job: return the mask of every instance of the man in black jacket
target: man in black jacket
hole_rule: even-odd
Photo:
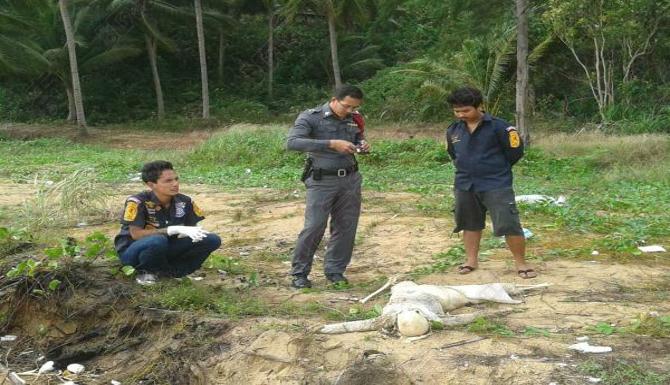
[[[446,134],[447,150],[456,167],[454,186],[456,233],[462,230],[467,261],[459,267],[459,273],[467,274],[478,268],[478,254],[482,231],[485,227],[486,211],[490,212],[495,236],[504,236],[508,246],[513,255],[518,275],[522,278],[534,278],[538,274],[525,262],[525,240],[520,222],[513,189],[513,180],[512,167],[523,155],[523,144],[515,127],[480,110],[483,98],[479,90],[469,87],[463,87],[453,91],[447,99],[458,120],[449,127]]]

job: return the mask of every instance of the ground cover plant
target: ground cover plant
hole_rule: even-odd
[[[606,250],[620,256],[635,255],[637,246],[656,242],[670,234],[670,227],[663,225],[666,213],[670,208],[670,159],[667,155],[670,143],[666,137],[614,137],[592,134],[570,141],[561,135],[538,141],[516,168],[516,194],[546,194],[551,196],[566,195],[569,200],[567,205],[522,205],[522,217],[529,227],[550,226],[578,234],[593,232],[600,235],[588,248]],[[263,187],[286,189],[301,189],[298,178],[302,162],[301,154],[287,152],[283,149],[287,129],[277,126],[263,127],[243,126],[213,136],[194,148],[176,151],[172,149],[142,151],[75,144],[64,139],[41,139],[29,141],[0,140],[0,176],[15,181],[58,181],[82,168],[87,168],[86,177],[99,182],[122,183],[131,181],[142,163],[151,159],[168,158],[178,165],[183,182],[220,185],[224,188]],[[448,162],[442,141],[428,138],[396,139],[383,138],[375,142],[373,154],[360,158],[366,189],[380,191],[400,191],[419,193],[423,198],[414,205],[427,213],[439,216],[450,215],[453,166]],[[585,143],[594,143],[595,151],[587,151]]]
[[[3,224],[0,237],[2,275],[0,290],[11,294],[21,280],[34,290],[22,292],[20,309],[37,315],[31,304],[78,324],[84,334],[90,313],[77,311],[86,290],[115,293],[103,305],[118,314],[108,320],[132,320],[131,325],[108,326],[129,331],[128,343],[140,338],[159,344],[172,333],[179,338],[190,335],[190,328],[218,330],[210,321],[247,328],[241,341],[251,341],[261,333],[288,333],[310,349],[321,342],[310,335],[315,325],[377,318],[388,295],[364,304],[356,302],[381,286],[394,274],[422,283],[476,283],[481,280],[511,280],[515,278],[503,241],[486,231],[482,244],[480,269],[471,275],[459,276],[454,273],[464,254],[459,238],[451,235],[451,222],[453,166],[447,161],[440,135],[403,136],[395,126],[388,134],[383,127],[371,132],[375,152],[359,159],[364,177],[364,213],[355,246],[361,265],[355,267],[350,285],[339,287],[319,283],[310,290],[290,291],[285,281],[295,234],[302,220],[303,188],[298,180],[303,157],[283,150],[287,127],[240,125],[201,137],[192,146],[143,149],[125,145],[95,144],[53,138],[0,140],[0,179],[10,203],[0,205]],[[662,352],[668,335],[667,291],[670,275],[662,273],[670,265],[667,253],[641,254],[636,246],[658,243],[666,245],[669,233],[664,221],[669,208],[667,137],[640,138],[587,134],[580,140],[561,135],[540,137],[515,169],[517,194],[566,195],[566,204],[518,204],[524,225],[535,234],[528,242],[529,259],[557,288],[531,298],[518,311],[500,318],[481,318],[468,327],[436,327],[426,341],[454,337],[446,345],[463,341],[492,341],[509,347],[531,344],[570,344],[575,335],[584,335],[613,345],[625,364],[648,345]],[[158,286],[144,289],[134,285],[133,272],[108,255],[110,239],[118,229],[114,216],[99,215],[121,204],[124,196],[142,188],[136,173],[142,162],[158,158],[172,159],[181,175],[184,187],[196,192],[213,224],[224,236],[223,248],[208,259],[196,280],[163,280]],[[658,365],[635,367],[597,362],[579,373],[614,380],[638,372],[642,384],[656,384],[667,375]],[[63,345],[48,334],[53,321],[37,317],[34,323],[39,346]],[[210,334],[188,349],[212,354],[228,345]],[[527,312],[541,305],[574,306],[568,310],[545,309],[541,315],[561,313],[559,325],[537,315],[526,320]],[[572,288],[592,267],[604,275],[579,290]],[[25,322],[21,311],[10,312],[0,305],[2,323]],[[391,352],[379,336],[366,334],[358,342]],[[620,281],[621,273],[637,270],[651,274],[642,281]],[[67,187],[69,193],[47,202],[49,186]],[[627,310],[625,316],[591,308],[599,303]],[[160,338],[135,337],[132,333],[151,333],[154,321]],[[94,191],[104,191],[106,204],[96,204]],[[31,210],[21,209],[23,199],[46,204],[33,204]],[[52,220],[66,213],[71,217],[67,225]],[[161,361],[180,351],[165,347]],[[341,348],[333,341],[334,351],[354,349],[345,342]],[[647,163],[646,150],[654,153],[654,164]],[[93,219],[78,227],[80,215]],[[493,362],[486,352],[480,362]],[[26,224],[40,224],[37,233]],[[482,351],[497,349],[483,344]],[[503,358],[494,361],[502,369]],[[584,357],[575,357],[576,362],[586,362]],[[82,203],[80,212],[70,210]],[[100,256],[91,261],[85,254]]]

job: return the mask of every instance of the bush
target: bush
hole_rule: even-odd
[[[451,118],[451,110],[447,109],[444,101],[430,96],[420,92],[420,88],[424,82],[423,77],[409,72],[399,72],[406,67],[392,67],[378,72],[375,76],[362,84],[362,88],[366,95],[363,110],[366,115],[374,119],[397,121],[443,121]]]
[[[200,164],[219,164],[223,166],[233,166],[246,167],[251,169],[280,167],[288,165],[299,168],[305,155],[294,152],[285,151],[285,145],[288,128],[283,129],[275,128],[254,128],[246,129],[242,127],[238,129],[214,136],[187,156],[187,161],[193,165]]]
[[[259,102],[225,96],[222,89],[216,89],[211,100],[212,106],[212,115],[223,121],[238,122],[260,123],[270,121],[271,115],[267,106]]]
[[[429,166],[438,163],[444,163],[448,161],[448,156],[442,144],[436,140],[423,138],[425,139],[410,139],[402,141],[397,141],[383,140],[375,143],[374,151],[364,157],[361,158],[361,162],[366,164],[378,166],[393,164],[398,165],[413,166],[422,165]]]

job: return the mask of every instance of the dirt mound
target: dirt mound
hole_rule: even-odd
[[[4,281],[2,286],[11,288],[3,291],[0,313],[11,315],[3,328],[5,333],[20,336],[15,342],[0,344],[0,350],[6,358],[5,365],[29,379],[35,376],[30,373],[48,361],[53,361],[56,371],[64,371],[72,363],[84,364],[86,371],[80,375],[62,374],[80,384],[98,384],[123,379],[132,383],[155,384],[208,384],[207,375],[198,366],[198,362],[227,350],[229,346],[223,337],[231,327],[227,321],[202,317],[198,315],[137,306],[133,301],[141,290],[138,286],[111,273],[117,267],[102,264],[93,267],[69,266],[66,274],[58,276],[66,283],[60,291],[45,298],[36,295],[31,284],[40,278]],[[53,383],[56,372],[44,374],[33,383]]]

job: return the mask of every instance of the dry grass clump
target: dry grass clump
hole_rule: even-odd
[[[80,224],[93,224],[108,221],[115,215],[110,203],[111,190],[95,182],[94,170],[90,169],[78,170],[55,183],[48,181],[34,180],[35,191],[34,196],[24,202],[17,217],[18,225],[27,228],[33,233],[43,230],[73,226]]]
[[[577,157],[586,158],[592,166],[605,172],[604,176],[609,179],[614,180],[618,179],[661,180],[668,178],[670,167],[670,136],[660,134],[620,135],[605,134],[601,132],[583,132],[574,134],[553,134],[535,137],[535,145],[540,149],[557,158],[570,158]]]
[[[668,150],[670,150],[670,138],[666,135],[654,134],[632,135],[609,135],[597,132],[588,132],[575,134],[555,134],[538,137],[536,143],[539,148],[557,157],[591,156],[602,166],[647,164],[668,160]]]

